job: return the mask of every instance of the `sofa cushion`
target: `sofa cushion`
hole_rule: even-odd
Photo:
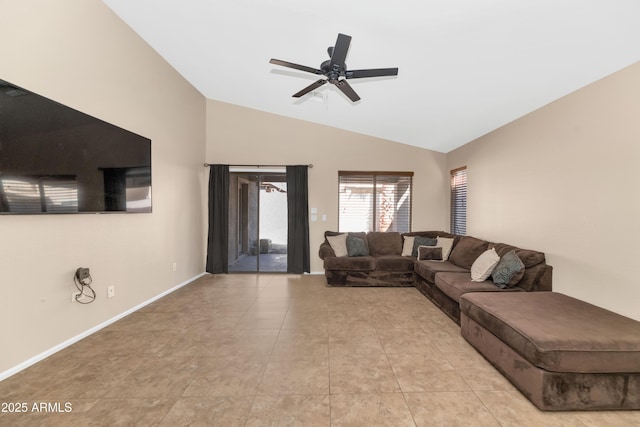
[[[500,260],[500,258],[495,251],[496,250],[492,248],[483,252],[473,263],[471,267],[471,280],[475,282],[482,282],[487,280]]]
[[[433,260],[442,261],[442,247],[430,246],[418,246],[418,253],[417,260]]]
[[[497,287],[489,280],[481,282],[475,282],[471,280],[470,273],[448,272],[437,273],[435,277],[435,285],[444,293],[459,304],[461,295],[471,292],[493,292],[516,291],[523,291],[519,288],[515,287],[513,288],[501,289]]]
[[[346,243],[347,233],[342,233],[344,234],[340,234],[333,236],[327,236],[328,241],[335,253],[336,257],[344,257],[348,256],[348,252]]]
[[[357,256],[369,256],[368,247],[366,243],[365,239],[351,235],[347,235],[346,241],[346,245],[348,253],[348,256],[352,257]]]
[[[442,231],[410,231],[412,232],[407,232],[402,234],[403,237],[412,236],[419,236],[433,238],[435,239],[439,236],[443,237],[452,238],[456,237],[456,235]]]
[[[430,283],[434,283],[436,273],[445,272],[458,272],[469,273],[469,271],[453,264],[448,261],[419,260],[414,263],[414,271],[420,276]]]
[[[514,246],[502,243],[493,243],[492,245],[495,249],[499,256],[502,257],[507,253],[512,250],[513,250],[518,257],[523,263],[526,269],[530,268],[537,265],[545,262],[545,254],[542,252],[532,250],[524,249],[519,248]]]
[[[400,255],[384,255],[375,258],[376,270],[383,271],[414,271],[414,260],[411,258],[404,257]]]
[[[456,242],[455,238],[440,237],[440,235],[437,239],[436,246],[438,247],[442,247],[442,251],[443,253],[442,255],[443,261],[447,261],[452,249],[455,242]]]
[[[452,250],[449,256],[449,261],[458,266],[463,268],[470,269],[476,259],[484,252],[488,249],[489,242],[468,236],[461,236],[460,239]]]
[[[516,254],[514,250],[511,250],[501,257],[499,261],[491,275],[493,283],[497,286],[501,288],[511,287],[517,284],[521,280],[524,275],[525,266]]]
[[[403,247],[401,255],[404,256],[408,256],[408,257],[412,256],[414,240],[415,240],[415,236],[403,236]]]
[[[395,255],[401,255],[402,251],[402,238],[400,233],[396,232],[369,232],[367,235],[370,256]]]
[[[437,238],[432,238],[420,236],[415,236],[412,251],[412,256],[417,258],[418,254],[418,248],[421,246],[435,246],[437,242]]]
[[[373,271],[376,267],[376,263],[374,258],[370,256],[364,256],[362,257],[329,257],[324,259],[324,270],[329,270],[361,271]]]
[[[363,239],[365,244],[367,247],[367,252],[369,251],[368,247],[367,232],[349,232],[345,233],[343,232],[329,231],[325,231],[324,234],[325,239],[324,243],[330,247],[331,251],[324,249],[320,254],[322,258],[329,256],[336,256],[335,253],[331,253],[333,250],[330,245],[328,238],[332,236],[337,236],[343,234],[349,235]],[[321,250],[323,249],[321,244]]]
[[[640,322],[631,319],[557,292],[500,293],[490,295],[477,293],[467,294],[461,298],[461,312],[497,337],[534,365],[547,371],[585,373],[640,372]]]
[[[403,236],[403,243],[402,256],[418,257],[418,248],[421,246],[435,246],[437,242],[437,238],[434,238],[422,236]]]

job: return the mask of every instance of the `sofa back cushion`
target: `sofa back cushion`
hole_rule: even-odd
[[[402,238],[400,233],[396,232],[369,232],[367,235],[370,256],[397,255],[401,255],[402,251]]]
[[[493,246],[500,257],[513,250],[518,257],[522,262],[526,268],[530,268],[534,266],[545,262],[545,254],[542,252],[531,250],[525,249],[521,249],[514,246],[502,243],[495,243],[491,245]]]
[[[442,231],[412,231],[410,232],[401,233],[403,237],[408,236],[419,236],[424,237],[435,238],[439,236],[442,237],[452,238],[456,237],[456,235]]]
[[[448,260],[455,265],[470,270],[473,263],[482,253],[486,251],[489,245],[489,242],[468,236],[461,236],[459,240],[452,250]]]
[[[551,276],[550,267],[546,265],[545,254],[536,250],[523,249],[510,245],[502,243],[494,243],[490,245],[493,246],[500,257],[502,257],[513,250],[519,259],[521,260],[525,267],[523,277],[514,285],[527,291],[538,290],[551,290]]]

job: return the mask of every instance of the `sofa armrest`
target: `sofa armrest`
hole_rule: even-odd
[[[330,257],[334,257],[336,256],[335,252],[328,242],[324,242],[320,245],[319,252],[319,257],[324,260],[325,258]]]

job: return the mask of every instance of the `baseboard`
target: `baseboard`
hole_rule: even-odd
[[[0,381],[1,381],[21,371],[46,358],[67,347],[108,326],[126,316],[171,293],[190,283],[206,274],[204,272],[179,284],[157,295],[114,317],[67,340],[29,359],[12,368],[0,373]]]

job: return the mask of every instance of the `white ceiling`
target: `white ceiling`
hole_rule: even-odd
[[[588,84],[640,60],[640,0],[351,0],[347,1],[267,0],[102,0],[195,87],[208,98],[443,152],[449,151]],[[353,36],[346,63],[350,69],[399,67],[398,77],[349,80],[363,100],[353,104],[331,84],[298,100],[290,96],[316,80],[318,76],[269,64],[269,59],[275,58],[316,68],[328,58],[327,47],[334,45],[338,32]]]

